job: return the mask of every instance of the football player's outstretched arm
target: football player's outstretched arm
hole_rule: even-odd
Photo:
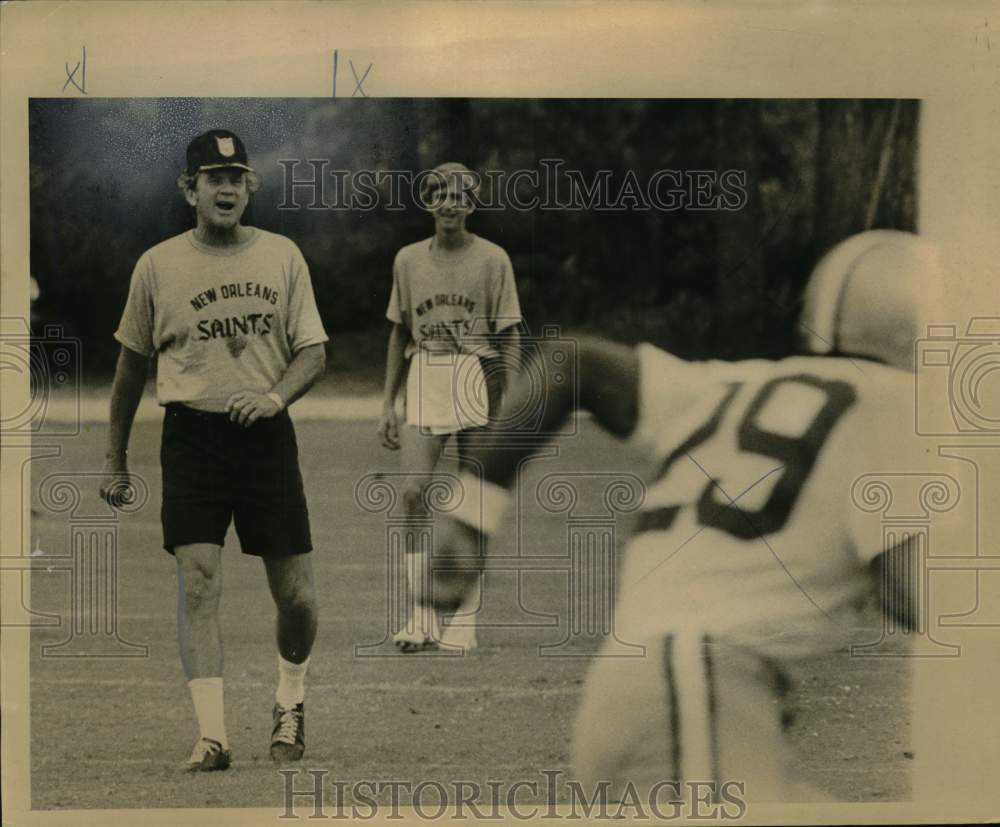
[[[519,373],[520,367],[519,361],[521,336],[517,325],[512,325],[494,336],[502,369],[501,382],[501,393],[505,394],[512,385],[515,376]]]
[[[557,342],[542,342],[534,359],[539,365],[522,369],[511,385],[495,421],[484,431],[471,435],[469,456],[473,464],[483,468],[485,481],[508,487],[522,460],[539,449],[538,445],[521,449],[497,448],[497,436],[508,430],[517,432],[517,425],[507,425],[535,399],[543,410],[537,429],[543,433],[556,433],[577,408],[589,412],[598,424],[613,435],[624,438],[631,434],[638,418],[638,358],[633,347],[591,337],[576,340],[576,359],[569,358],[557,373],[543,366],[553,364],[552,353],[564,351],[565,346]],[[542,388],[535,387],[541,379]]]
[[[508,425],[534,400],[543,407],[537,430],[543,433],[556,433],[576,409],[587,410],[605,430],[621,438],[629,436],[637,425],[639,406],[639,360],[633,348],[593,337],[577,340],[576,359],[560,366],[560,374],[547,372],[543,366],[553,364],[552,351],[565,348],[557,343],[541,342],[537,356],[538,366],[529,365],[518,374],[505,397],[499,414],[487,429],[470,434],[469,465],[482,469],[482,482],[464,474],[465,498],[460,513],[445,521],[436,546],[431,595],[435,608],[444,611],[455,611],[466,592],[475,582],[483,560],[480,549],[496,527],[505,499],[521,461],[542,448],[538,443],[516,447],[497,447],[497,437],[508,431],[513,438],[518,432],[517,425]],[[541,377],[542,388],[535,386]]]

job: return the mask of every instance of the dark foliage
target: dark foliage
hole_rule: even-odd
[[[469,220],[471,229],[507,248],[514,264],[527,325],[534,332],[547,323],[596,331],[628,341],[651,340],[687,357],[777,356],[792,349],[798,296],[812,264],[827,246],[866,227],[915,228],[916,101],[484,100],[374,100],[253,99],[41,100],[30,103],[31,269],[42,290],[38,311],[84,341],[85,370],[92,375],[111,371],[117,346],[111,338],[123,305],[133,264],[145,249],[192,226],[192,214],[174,186],[189,138],[205,129],[222,125],[241,134],[265,183],[248,210],[247,222],[288,235],[298,243],[310,265],[320,309],[332,338],[383,326],[393,257],[400,246],[431,234],[431,221],[407,196],[404,210],[386,210],[387,186],[374,209],[306,209],[313,199],[307,188],[294,190],[299,209],[278,209],[287,196],[281,159],[298,159],[297,178],[313,175],[307,159],[326,159],[325,200],[342,199],[331,170],[426,170],[445,160],[458,160],[480,171],[534,170],[540,181],[502,190],[487,178],[481,195],[485,205],[505,195],[506,209],[480,211]],[[629,209],[513,209],[510,197],[566,198],[545,189],[545,159],[557,159],[585,185],[607,175],[610,196],[619,195],[630,170],[643,190],[658,170],[746,172],[746,203],[738,210],[643,209],[633,200]]]

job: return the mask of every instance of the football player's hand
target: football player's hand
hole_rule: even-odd
[[[248,390],[238,392],[232,395],[227,402],[226,407],[230,420],[243,426],[248,427],[261,418],[270,418],[280,412],[281,408],[267,394]]]
[[[134,502],[136,494],[132,485],[125,458],[108,457],[105,462],[99,487],[99,496],[113,508],[119,508]]]
[[[384,407],[377,430],[378,436],[383,447],[392,450],[396,450],[400,447],[398,429],[399,427],[397,414],[393,407]]]
[[[444,612],[455,612],[465,596],[477,582],[484,565],[483,553],[485,538],[480,532],[464,523],[444,516],[440,529],[435,531],[435,546],[433,555],[426,555],[427,565],[432,565],[430,598],[435,609]]]

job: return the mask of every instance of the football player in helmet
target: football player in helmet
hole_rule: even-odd
[[[645,657],[596,657],[591,664],[572,739],[572,761],[580,783],[611,781],[613,795],[629,784],[651,790],[666,782],[743,782],[748,799],[758,801],[818,800],[824,796],[796,773],[785,731],[786,663],[838,650],[850,639],[859,608],[880,579],[886,611],[911,624],[916,610],[909,583],[898,579],[910,547],[883,548],[881,524],[852,504],[852,485],[864,472],[892,469],[923,456],[911,430],[913,349],[940,273],[934,247],[914,234],[873,230],[845,240],[822,258],[810,278],[801,319],[806,354],[777,360],[687,362],[648,344],[630,347],[598,339],[580,339],[567,381],[545,380],[543,430],[552,434],[577,406],[590,412],[601,427],[657,461],[619,576],[615,629],[619,639],[645,645]],[[481,545],[500,530],[521,460],[536,449],[494,448],[503,425],[493,424],[491,435],[469,451],[485,475],[463,477],[464,499],[438,536],[432,595],[441,610],[456,606],[482,564]],[[539,392],[529,384],[540,370],[524,370],[504,401],[498,424]]]

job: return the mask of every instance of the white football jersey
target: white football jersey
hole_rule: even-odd
[[[917,469],[929,456],[914,435],[913,375],[868,361],[820,357],[794,357],[779,361],[687,362],[648,345],[638,347],[640,363],[640,413],[633,442],[658,462],[621,568],[616,625],[622,640],[642,640],[673,631],[705,631],[754,648],[769,657],[804,657],[844,644],[856,624],[858,609],[871,592],[870,561],[883,551],[880,518],[861,510],[852,500],[852,488],[863,474]]]

